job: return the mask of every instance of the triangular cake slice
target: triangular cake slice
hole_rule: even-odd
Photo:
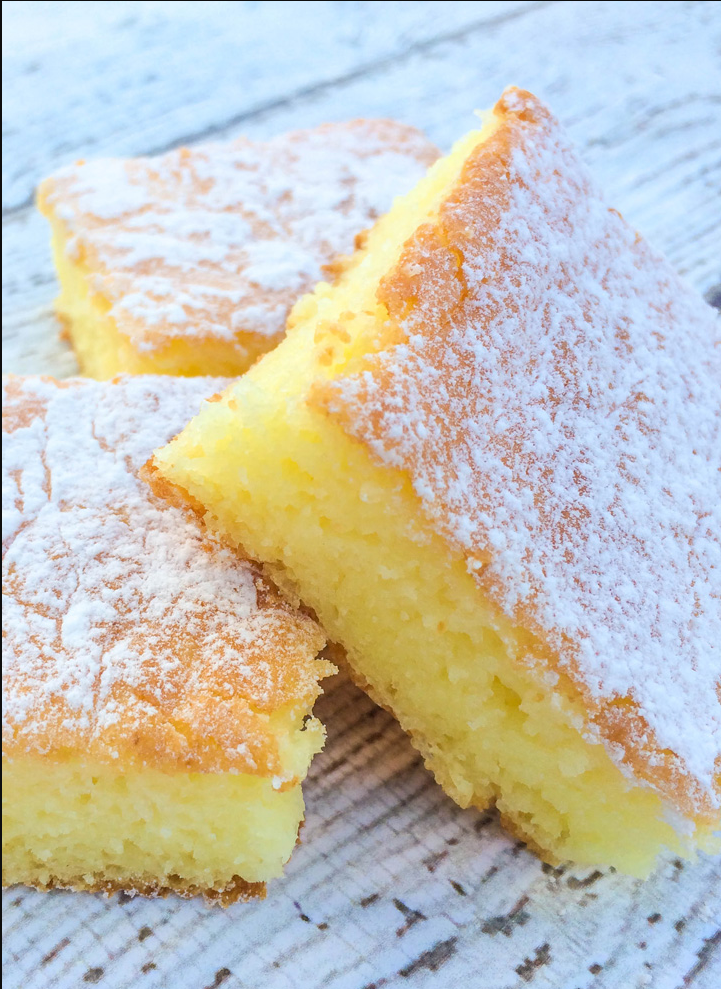
[[[301,785],[312,757],[322,746],[325,730],[311,714],[319,683],[334,667],[316,657],[325,640],[317,624],[286,604],[257,568],[220,543],[183,512],[154,497],[137,473],[156,445],[169,439],[225,380],[144,376],[105,383],[32,377],[3,380],[3,883],[162,895],[170,891],[223,903],[264,894],[265,881],[279,875],[295,844],[303,811]]]
[[[56,304],[84,374],[106,379],[120,372],[189,375],[238,375],[282,338],[288,311],[301,294],[311,289],[334,259],[353,250],[355,237],[389,209],[395,196],[412,188],[438,156],[437,148],[416,129],[388,120],[359,120],[288,133],[262,143],[244,138],[174,150],[159,157],[81,161],[48,178],[39,188],[38,206],[52,224],[54,257],[62,291]]]
[[[321,285],[294,308],[287,339],[155,456],[156,472],[206,509],[206,521],[265,562],[289,590],[314,609],[330,637],[343,645],[357,680],[399,719],[446,791],[462,806],[496,804],[509,827],[549,860],[612,865],[642,875],[664,846],[686,854],[708,845],[719,822],[721,751],[720,655],[721,351],[716,316],[604,200],[559,125],[534,95],[511,88],[473,131],[376,225],[335,286]]]

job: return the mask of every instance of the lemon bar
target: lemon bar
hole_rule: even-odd
[[[243,139],[174,150],[160,157],[80,161],[41,183],[37,205],[51,222],[53,253],[62,291],[56,304],[83,373],[103,380],[122,372],[185,375],[238,375],[282,338],[289,307],[333,266],[336,256],[352,252],[355,238],[389,208],[395,195],[411,189],[439,153],[418,130],[389,120],[360,120],[289,133],[260,144]]]
[[[184,512],[155,498],[136,474],[156,444],[167,440],[225,380],[144,376],[104,382],[11,377],[3,380],[3,884],[156,894],[202,895],[223,904],[265,893],[265,881],[279,875],[295,844],[303,810],[301,784],[313,755],[323,746],[324,729],[310,712],[322,678],[334,669],[316,656],[325,639],[315,622],[292,609],[255,567],[206,532]]]
[[[504,823],[548,861],[611,866],[643,876],[664,847],[689,856],[714,845],[719,822],[721,756],[719,531],[721,424],[719,327],[711,311],[605,201],[557,122],[533,94],[510,88],[474,130],[378,223],[335,285],[321,284],[292,310],[287,338],[154,457],[155,474],[204,509],[207,524],[261,559],[286,589],[313,609],[331,639],[343,645],[358,683],[397,717],[444,789],[462,806],[496,804]]]

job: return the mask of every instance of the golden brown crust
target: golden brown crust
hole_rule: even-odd
[[[171,772],[237,772],[280,777],[283,786],[298,783],[294,776],[285,778],[275,713],[300,721],[320,691],[318,680],[334,671],[330,664],[314,659],[325,640],[317,624],[288,605],[257,567],[155,497],[136,475],[151,450],[176,432],[218,380],[142,377],[106,383],[76,380],[58,383],[46,378],[8,378],[4,383],[4,493],[7,497],[9,537],[3,551],[4,635],[4,684],[3,753],[8,759],[35,751],[49,761],[63,760],[68,752],[83,751],[89,759],[117,766],[144,765]]]
[[[238,876],[233,876],[231,880],[222,886],[202,886],[189,884],[179,876],[166,876],[163,881],[130,879],[126,881],[109,880],[98,877],[89,881],[83,877],[68,879],[51,879],[46,882],[25,878],[23,885],[45,892],[54,889],[102,893],[108,896],[118,893],[124,893],[131,897],[138,896],[152,898],[176,895],[185,898],[202,896],[208,906],[218,906],[226,908],[237,902],[266,898],[266,886],[264,882],[250,883]],[[3,878],[3,889],[7,887]]]
[[[462,373],[454,376],[453,366],[472,366],[472,340],[492,351],[502,337],[499,379],[512,363],[515,346],[520,352],[524,317],[516,319],[524,298],[518,284],[544,284],[529,262],[518,276],[513,255],[498,233],[509,213],[525,232],[528,243],[534,246],[538,217],[541,231],[548,222],[543,203],[527,216],[514,214],[512,174],[516,157],[526,158],[529,148],[548,148],[559,170],[567,167],[561,152],[556,152],[557,126],[547,109],[529,93],[510,89],[493,110],[497,127],[469,153],[456,182],[447,190],[436,218],[420,226],[405,244],[397,264],[381,280],[376,297],[388,313],[376,351],[352,361],[338,377],[315,382],[309,403],[338,422],[347,434],[369,446],[385,465],[399,465],[414,478],[443,477],[451,489],[460,473],[455,454],[470,426],[498,419],[507,424],[496,432],[488,426],[489,452],[500,449],[499,460],[513,477],[519,475],[519,490],[531,490],[541,521],[534,533],[556,546],[568,546],[568,560],[585,559],[584,531],[590,531],[589,543],[604,545],[604,537],[587,524],[588,505],[592,500],[581,480],[578,493],[560,483],[563,448],[545,467],[546,485],[531,489],[527,480],[535,469],[540,430],[530,411],[538,402],[520,394],[514,428],[507,427],[516,410],[482,405],[485,394],[496,396],[482,372],[475,372],[483,382],[472,387]],[[498,614],[533,633],[520,636],[518,662],[545,674],[548,670],[558,677],[557,690],[587,713],[587,723],[594,736],[602,738],[614,755],[621,752],[624,771],[649,784],[686,816],[711,823],[718,822],[719,782],[702,784],[686,760],[661,741],[646,712],[656,717],[664,691],[659,689],[646,708],[634,698],[633,681],[625,693],[607,690],[594,665],[587,676],[579,645],[598,627],[600,643],[613,622],[586,618],[602,595],[590,593],[581,600],[580,634],[574,636],[542,619],[538,604],[546,592],[544,581],[551,553],[544,553],[534,571],[523,572],[523,581],[532,591],[517,598],[513,579],[489,564],[504,557],[490,549],[484,522],[473,529],[474,546],[458,545],[448,505],[457,497],[474,525],[476,514],[493,517],[498,491],[490,485],[483,491],[457,494],[459,483],[447,499],[436,491],[431,526],[467,557],[483,595],[498,605]],[[628,283],[643,280],[638,295],[658,307],[667,281],[682,300],[685,290],[667,266],[658,268],[643,242],[613,228],[609,235],[618,257],[608,262],[611,273],[619,266]],[[609,394],[613,366],[601,386],[584,376],[596,357],[588,357],[580,343],[577,360],[571,345],[559,346],[557,382],[564,382],[565,396],[581,395],[575,408],[562,416],[570,431],[577,408],[584,408],[585,395]],[[421,368],[432,368],[443,387],[424,387],[417,360],[394,357],[394,344],[407,340],[408,326],[424,338]],[[595,192],[580,166],[570,165],[564,194],[572,203],[591,201]],[[643,653],[636,641],[649,643],[660,635],[642,608],[637,610],[641,620],[629,631],[627,654]],[[536,308],[553,313],[556,297],[588,290],[580,278],[570,289],[563,282],[548,286]],[[677,336],[681,320],[669,306],[655,315],[659,332]],[[592,242],[580,267],[595,272],[601,256],[599,244]],[[696,679],[699,655],[688,649],[683,661],[690,683]],[[708,572],[700,583],[681,563],[679,574],[686,589],[712,581]],[[568,502],[558,520],[547,505],[560,489]],[[589,574],[582,570],[577,585],[594,586],[596,558],[591,550]],[[625,660],[624,650],[607,647],[608,661],[616,673]],[[637,404],[649,401],[641,388],[629,407],[628,420],[637,414]],[[548,390],[548,422],[562,399]],[[520,373],[505,381],[505,393],[516,396]],[[649,598],[648,613],[664,610],[665,600]],[[641,572],[631,569],[617,581],[635,583]],[[587,249],[560,235],[560,243],[580,253]],[[468,277],[491,283],[489,302],[482,284],[469,286]],[[640,542],[641,524],[626,539],[624,546]],[[693,537],[665,534],[666,543],[692,541]],[[645,551],[651,560],[657,551],[651,535]],[[626,477],[622,468],[616,490],[621,498]],[[501,534],[508,525],[508,511],[497,524]],[[523,183],[543,185],[537,174],[532,180],[524,173]],[[496,335],[489,344],[485,334],[488,322]],[[628,461],[643,460],[643,444],[637,458],[631,449]],[[603,483],[615,482],[614,465]],[[535,246],[543,261],[551,251]],[[478,407],[469,405],[468,395],[478,396]],[[602,269],[596,274],[599,285],[607,278]],[[690,728],[695,712],[688,708],[686,716]],[[591,313],[594,295],[583,302]],[[545,357],[534,354],[535,365],[542,365]],[[688,511],[681,499],[678,518]],[[681,737],[674,724],[668,737]],[[436,421],[443,421],[443,429],[433,432]],[[573,477],[585,477],[581,464]],[[631,610],[620,619],[612,612],[621,627]],[[697,527],[706,526],[701,511]],[[419,497],[419,514],[427,514]],[[716,761],[716,774],[721,770],[721,756]],[[615,588],[606,596],[619,599]],[[635,300],[630,290],[628,311]],[[628,292],[624,281],[617,291]],[[408,440],[416,435],[433,439]],[[646,346],[641,334],[639,352]],[[672,666],[667,653],[662,662]],[[686,682],[678,680],[679,694]],[[643,312],[637,324],[645,326]],[[670,593],[668,604],[677,605]]]
[[[151,457],[138,472],[141,479],[146,482],[156,496],[161,499],[195,517],[198,521],[202,522],[206,513],[205,509],[201,502],[191,496],[188,491],[181,486],[166,480],[160,473]]]
[[[175,360],[202,372],[203,364],[216,359],[219,373],[239,373],[282,338],[286,314],[301,293],[312,288],[326,264],[333,268],[335,255],[351,250],[355,233],[370,224],[390,206],[387,164],[390,156],[398,177],[398,192],[406,191],[438,157],[438,149],[416,129],[390,120],[353,120],[285,134],[260,144],[242,137],[230,142],[177,149],[157,158],[77,162],[40,183],[37,200],[39,209],[50,221],[81,272],[92,277],[92,289],[112,311],[112,322],[138,358],[175,353]],[[208,352],[198,360],[198,348],[208,345]]]

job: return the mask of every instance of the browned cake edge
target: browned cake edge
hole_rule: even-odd
[[[206,905],[226,908],[237,902],[242,902],[266,898],[266,882],[249,882],[236,875],[223,886],[202,886],[190,884],[180,877],[171,875],[164,877],[162,882],[140,880],[131,878],[126,881],[105,879],[95,873],[90,881],[80,875],[69,880],[52,878],[46,882],[30,878],[24,879],[22,885],[44,892],[55,889],[103,893],[107,896],[122,892],[129,896],[140,896],[152,898],[176,895],[185,898],[190,898],[202,895]],[[3,889],[7,887],[3,876]]]
[[[139,478],[146,483],[154,494],[171,505],[182,510],[188,514],[194,516],[202,522],[206,511],[201,502],[196,499],[184,488],[180,485],[167,480],[161,476],[154,462],[154,457],[151,457],[139,471]],[[209,402],[221,400],[223,394],[219,393],[205,400]]]

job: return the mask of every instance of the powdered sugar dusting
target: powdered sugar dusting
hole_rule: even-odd
[[[619,762],[640,754],[647,765],[677,756],[690,778],[691,802],[720,805],[716,776],[721,762],[721,334],[716,316],[604,201],[558,125],[531,94],[511,90],[496,108],[505,121],[495,136],[475,150],[441,210],[439,224],[421,227],[378,292],[406,340],[365,360],[364,367],[330,384],[324,401],[349,432],[367,443],[382,463],[407,469],[426,512],[440,532],[462,549],[479,583],[509,616],[534,629],[588,696],[596,726]],[[645,726],[619,744],[618,725],[609,714],[620,699],[631,703]]]
[[[7,378],[3,390],[3,745],[8,754],[20,748],[52,752],[67,746],[89,748],[101,759],[123,750],[152,764],[177,763],[203,771],[239,770],[272,775],[281,771],[266,716],[282,704],[307,703],[317,692],[317,678],[324,670],[312,659],[323,640],[314,624],[285,607],[259,580],[257,572],[174,508],[155,498],[137,474],[156,447],[170,439],[207,398],[226,383],[224,379],[183,379],[142,376],[107,384],[78,380],[60,383],[41,378]]]
[[[93,277],[92,288],[109,299],[117,326],[140,350],[155,351],[177,336],[201,339],[233,340],[240,332],[272,338],[283,332],[287,311],[298,296],[321,278],[323,266],[340,254],[352,253],[355,236],[391,206],[393,197],[411,188],[437,156],[436,148],[415,129],[388,121],[358,121],[284,135],[264,144],[243,139],[173,151],[159,158],[93,161],[68,167],[44,183],[39,200],[44,210],[59,217],[68,235],[67,250],[74,259],[83,257]]]

